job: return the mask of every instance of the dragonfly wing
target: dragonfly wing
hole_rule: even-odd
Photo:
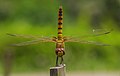
[[[93,41],[81,40],[69,40],[66,42],[76,42],[86,44],[91,44],[104,46],[111,46],[109,44],[105,44],[100,42]]]
[[[80,43],[89,44],[93,44],[103,46],[111,46],[109,44],[105,44],[100,42],[90,41],[79,41]]]
[[[86,35],[82,36],[74,37],[67,36],[69,37],[63,37],[67,40],[72,39],[84,39],[91,38],[104,35],[111,33],[111,31],[114,29],[106,30],[102,30],[98,29],[100,30],[93,30],[91,34]]]
[[[39,37],[39,36],[27,35],[17,34],[13,34],[7,33],[7,35],[15,37],[24,38],[32,39],[43,38],[43,36]]]
[[[23,46],[27,45],[36,44],[43,42],[55,42],[51,39],[53,38],[46,38],[42,39],[38,39],[30,41],[28,41],[16,44],[12,44],[12,46]]]
[[[82,40],[83,38],[83,40],[96,37],[99,36],[105,35],[111,33],[111,31],[114,29],[109,29],[111,30],[105,30],[107,31],[103,30],[105,31],[99,30],[93,30],[93,32],[92,33],[88,35],[80,36],[75,37],[69,36],[64,37],[65,41],[69,40],[67,41],[72,40]]]
[[[93,32],[93,36],[99,36],[111,33],[112,30],[113,32],[113,29],[108,30],[106,29],[100,29],[94,30],[93,28],[92,34]]]
[[[33,41],[28,41],[16,44],[12,44],[12,46],[23,46],[28,45],[35,44],[39,43],[39,40],[31,40]]]

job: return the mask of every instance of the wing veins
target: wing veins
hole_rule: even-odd
[[[17,34],[13,34],[7,33],[7,35],[15,37],[27,38],[31,38],[35,39],[40,38],[45,38],[43,36],[39,37],[39,36],[27,35]]]
[[[111,31],[114,29],[110,29],[112,30],[101,33],[89,35],[77,37],[74,37],[70,36],[72,37],[68,36],[64,36],[64,37],[67,43],[70,39],[70,41],[75,40],[82,40],[83,38],[83,40],[87,38],[90,38],[100,36],[105,35],[111,33]]]
[[[14,46],[22,46],[34,44],[37,44],[41,42],[55,42],[51,40],[53,39],[50,40],[49,38],[48,40],[44,39],[35,39],[37,40],[33,40],[24,42],[13,44],[11,45]]]
[[[100,42],[92,41],[81,40],[77,41],[79,40],[76,40],[72,41],[74,40],[70,41],[70,40],[67,42],[76,42],[86,44],[93,44],[103,46],[111,46],[109,44],[105,44]]]

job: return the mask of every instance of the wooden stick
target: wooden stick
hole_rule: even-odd
[[[65,76],[65,64],[55,67],[51,67],[50,70],[50,76]]]
[[[13,50],[14,52],[13,48],[9,47],[5,47],[7,48],[5,49],[3,54],[3,58],[4,62],[3,60],[4,71],[4,75],[2,76],[10,76],[10,75],[12,68],[14,56],[14,53]]]

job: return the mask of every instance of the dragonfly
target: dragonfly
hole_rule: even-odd
[[[8,35],[16,37],[28,38],[32,38],[33,40],[20,43],[14,44],[12,45],[15,46],[22,46],[26,45],[35,44],[42,42],[54,42],[56,45],[55,53],[56,55],[56,66],[58,66],[62,64],[63,64],[64,59],[63,58],[64,54],[65,56],[65,43],[68,42],[75,42],[88,44],[92,44],[106,46],[110,46],[107,44],[105,44],[93,41],[87,41],[83,39],[91,37],[99,36],[107,34],[108,34],[112,31],[106,31],[101,33],[93,34],[95,35],[84,36],[80,37],[80,38],[68,36],[63,36],[63,31],[62,33],[63,25],[63,10],[62,6],[59,7],[58,16],[58,33],[57,31],[58,35],[57,33],[58,36],[48,37],[41,36],[41,37],[29,35],[14,34],[9,34],[8,32]],[[60,57],[60,61],[59,59]]]

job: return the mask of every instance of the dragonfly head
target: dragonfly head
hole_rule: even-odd
[[[56,55],[59,57],[63,57],[61,56],[65,55],[64,48],[56,48]]]

